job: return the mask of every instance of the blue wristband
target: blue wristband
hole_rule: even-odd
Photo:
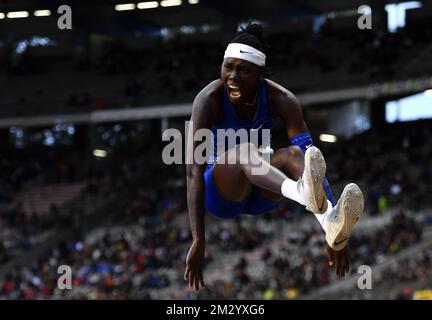
[[[295,136],[290,139],[291,144],[297,146],[301,148],[304,153],[306,152],[307,148],[313,145],[312,137],[311,136],[309,132],[303,132],[305,133],[301,133]]]

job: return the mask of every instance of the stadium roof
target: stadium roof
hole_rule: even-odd
[[[293,0],[289,1],[275,0],[180,0],[181,5],[170,7],[161,7],[161,0],[154,1],[158,7],[147,10],[137,9],[137,4],[141,1],[114,0],[70,1],[58,0],[1,0],[0,5],[0,13],[6,14],[7,12],[14,11],[28,10],[30,19],[26,20],[25,26],[21,23],[18,29],[41,30],[40,26],[42,19],[36,19],[32,14],[33,10],[48,9],[52,12],[51,16],[43,19],[54,23],[58,16],[57,9],[60,5],[67,4],[72,8],[74,25],[81,29],[89,32],[93,31],[116,34],[140,31],[145,32],[154,28],[171,27],[185,25],[197,25],[217,23],[232,24],[253,18],[277,24],[285,22],[292,18],[299,18],[317,15],[328,12],[337,11],[353,10],[365,4],[364,0]],[[114,10],[115,5],[129,3],[135,4],[135,9],[121,12]],[[7,19],[1,19],[0,24],[0,30],[4,27]],[[147,2],[152,0],[141,0]],[[372,3],[377,1],[366,1]]]

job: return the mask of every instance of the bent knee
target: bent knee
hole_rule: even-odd
[[[222,160],[220,162],[228,164],[242,164],[249,163],[249,160],[256,155],[258,155],[258,148],[252,143],[242,143],[238,145],[237,145],[229,150],[228,151],[220,160]]]
[[[282,171],[291,178],[296,179],[300,177],[303,172],[304,168],[304,156],[303,152],[299,147],[295,146],[289,146],[291,147],[284,148],[277,151],[276,155],[273,159],[272,164]]]
[[[241,143],[232,148],[228,150],[224,156],[225,157],[222,157],[220,162],[228,164],[239,164],[243,163],[249,159],[251,154],[254,153],[258,154],[258,150],[254,144],[250,143]]]
[[[237,159],[242,163],[249,163],[249,160],[254,157],[258,155],[258,148],[252,143],[242,143],[237,146],[237,153],[236,151]]]
[[[286,157],[292,160],[301,160],[303,163],[304,158],[304,154],[300,147],[296,146],[290,146],[288,147],[283,149],[286,154]]]
[[[258,149],[256,145],[250,142],[246,142],[248,143],[242,143],[237,146],[239,151],[239,152],[244,153],[254,152],[258,153]]]

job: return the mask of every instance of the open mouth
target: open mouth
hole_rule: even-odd
[[[228,85],[229,93],[230,98],[235,99],[239,99],[241,96],[241,92],[239,87],[237,86],[232,85]]]

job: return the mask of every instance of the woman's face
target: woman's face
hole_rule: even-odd
[[[221,79],[228,90],[228,94],[230,101],[236,104],[244,102],[249,102],[253,100],[256,94],[258,81],[262,73],[260,67],[248,61],[236,58],[224,58],[221,68]]]

